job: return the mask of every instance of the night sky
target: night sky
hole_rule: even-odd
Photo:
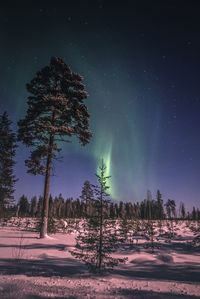
[[[185,202],[187,207],[199,206],[200,190],[200,55],[200,1],[165,1],[100,1],[96,0],[86,1],[38,1],[34,0],[24,1],[1,1],[0,8],[0,112],[7,110],[15,128],[18,120],[24,117],[27,107],[27,92],[25,86],[41,68],[48,64],[52,56],[61,57],[76,72],[82,74],[89,96],[86,101],[91,117],[90,121],[93,137],[89,145],[82,147],[74,137],[71,144],[64,144],[62,152],[63,160],[54,164],[54,175],[52,179],[51,192],[54,196],[62,193],[64,197],[79,197],[83,183],[87,179],[94,183],[98,164],[103,157],[110,175],[110,193],[114,200],[139,201],[144,199],[148,188],[155,195],[156,190],[160,189],[164,199],[172,199]],[[29,155],[28,149],[20,145],[17,152],[16,174],[19,179],[16,185],[16,199],[23,194],[30,196],[43,194],[43,177],[26,174],[24,161]]]

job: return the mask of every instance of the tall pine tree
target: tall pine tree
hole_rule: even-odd
[[[35,78],[27,85],[27,91],[31,94],[28,98],[28,109],[25,118],[18,122],[19,129],[18,134],[19,140],[28,146],[33,148],[30,157],[25,163],[28,168],[28,172],[35,175],[40,174],[45,176],[43,201],[42,218],[40,237],[44,238],[47,234],[50,181],[50,177],[52,173],[52,163],[53,159],[57,158],[57,154],[61,149],[59,145],[61,141],[68,141],[69,137],[73,136],[77,136],[81,144],[84,145],[88,143],[91,137],[89,129],[89,114],[83,101],[88,97],[83,84],[83,78],[78,74],[72,72],[70,68],[66,65],[62,59],[54,57],[50,60],[50,64],[37,73]]]
[[[93,211],[94,202],[94,198],[93,189],[91,183],[89,181],[85,181],[82,190],[81,195],[80,197],[84,206],[83,215],[86,218],[91,216]]]
[[[25,217],[29,216],[30,206],[28,199],[25,195],[22,195],[20,198],[18,203],[19,207],[19,216],[24,217]]]
[[[157,206],[156,207],[157,211],[156,215],[157,213],[156,217],[158,220],[162,220],[164,217],[164,211],[163,204],[162,193],[161,195],[160,190],[157,190],[156,198],[156,202]]]
[[[7,112],[4,112],[0,117],[0,214],[2,215],[6,205],[12,203],[15,184],[17,180],[14,174],[13,175],[13,170],[15,163],[15,159],[14,161],[16,150],[16,138],[11,128],[12,122],[9,120]]]

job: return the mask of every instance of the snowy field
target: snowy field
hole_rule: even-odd
[[[59,299],[63,298],[74,299],[94,298],[115,299],[125,298],[140,299],[173,299],[171,298],[195,299],[200,298],[200,247],[198,241],[195,245],[191,242],[199,234],[190,228],[195,228],[196,224],[192,222],[190,226],[186,221],[177,223],[174,228],[176,232],[176,236],[171,242],[167,242],[164,238],[159,240],[159,247],[155,249],[154,253],[148,248],[145,240],[138,240],[138,244],[126,244],[120,247],[115,254],[117,257],[128,257],[128,262],[115,268],[111,273],[99,276],[89,273],[85,265],[77,260],[70,254],[70,250],[74,248],[75,242],[76,232],[66,233],[60,232],[47,239],[38,239],[38,233],[34,231],[34,223],[21,220],[21,223],[12,222],[0,227],[0,298],[26,299],[31,298],[39,299],[44,298],[55,298]]]

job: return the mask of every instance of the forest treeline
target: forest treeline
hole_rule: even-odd
[[[168,199],[165,203],[159,190],[158,189],[155,200],[153,199],[150,191],[147,192],[147,198],[140,202],[132,203],[133,202],[113,201],[107,201],[104,208],[105,210],[106,217],[110,219],[178,219],[183,219],[200,220],[200,210],[194,206],[191,212],[186,211],[185,206],[182,202],[177,206],[175,201]],[[61,194],[58,196],[53,197],[50,194],[49,201],[49,217],[58,218],[85,218],[94,216],[96,212],[96,203],[92,185],[88,180],[83,185],[81,197],[76,199],[70,198],[65,199]],[[42,204],[43,200],[42,196],[38,197],[35,196],[30,199],[26,196],[22,194],[17,204],[12,207],[12,214],[21,217],[36,217],[40,218],[42,214]]]

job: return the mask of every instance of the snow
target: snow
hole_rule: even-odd
[[[142,243],[136,244],[128,244],[119,248],[115,255],[117,257],[128,257],[127,263],[117,267],[110,273],[100,276],[89,273],[85,265],[73,257],[69,251],[74,248],[76,233],[57,233],[50,238],[38,239],[38,233],[34,231],[34,225],[31,221],[26,229],[23,223],[24,220],[20,220],[21,225],[17,226],[12,223],[8,223],[4,226],[0,227],[0,299],[43,298],[55,298],[59,299],[63,298],[74,299],[98,298],[103,299],[123,299],[127,298],[138,299],[173,299],[177,298],[190,299],[196,299],[200,298],[200,250],[199,246],[195,247],[191,245],[191,240],[197,235],[190,230],[185,221],[174,226],[178,238],[166,244],[164,240],[160,241],[161,246],[152,253],[149,249],[145,249]]]
[[[47,234],[46,235],[45,233],[44,238],[54,240],[55,238]],[[40,238],[39,236],[38,238]]]

